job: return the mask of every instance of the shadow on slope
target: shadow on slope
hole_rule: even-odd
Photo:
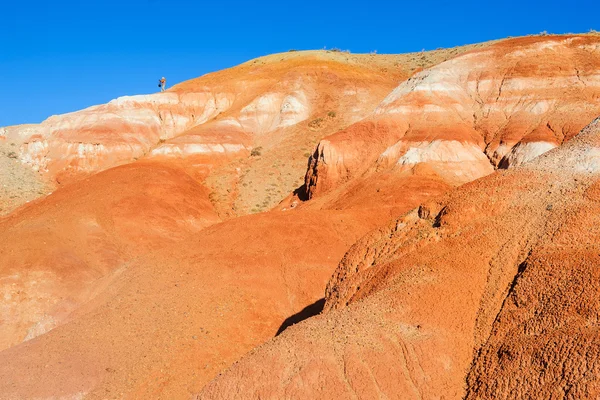
[[[299,312],[285,319],[281,326],[279,328],[275,336],[279,335],[289,327],[321,313],[324,307],[325,303],[325,298],[321,298],[312,304],[306,307]]]

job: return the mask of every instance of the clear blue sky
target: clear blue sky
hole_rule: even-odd
[[[586,32],[593,28],[600,31],[600,0],[542,1],[515,0],[489,1],[356,1],[270,0],[266,1],[110,0],[50,1],[2,0],[2,21],[0,25],[0,126],[39,122],[53,114],[63,113],[106,102],[121,95],[148,93],[158,90],[156,81],[164,74],[169,85],[237,64],[260,55],[297,49],[339,48],[359,52],[397,53],[452,46],[545,31],[553,33]]]

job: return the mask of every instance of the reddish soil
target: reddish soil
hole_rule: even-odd
[[[0,290],[4,299],[1,306],[0,348],[4,349],[50,330],[68,318],[70,313],[111,283],[112,275],[129,264],[136,258],[148,252],[177,242],[219,220],[208,199],[208,190],[178,169],[166,165],[137,163],[109,170],[63,188],[16,211],[0,220],[0,241],[4,244],[0,250]]]
[[[597,275],[598,209],[600,123],[599,119],[574,140],[528,164],[478,180],[431,201],[366,236],[347,253],[327,287],[325,313],[287,330],[284,334],[257,349],[209,384],[197,398],[374,398],[517,398],[532,397],[591,398],[599,395],[595,344],[598,340]]]
[[[75,396],[80,393],[90,398],[184,398],[201,389],[206,382],[245,353],[276,334],[286,319],[322,298],[324,285],[346,249],[362,235],[382,221],[367,220],[346,212],[308,212],[264,214],[232,220],[208,228],[188,239],[123,266],[107,287],[77,311],[70,321],[41,336],[0,353],[0,393],[17,398],[30,397]],[[26,378],[21,375],[28,370]]]
[[[591,34],[514,39],[436,52],[402,55],[354,55],[342,52],[293,52],[268,56],[174,86],[164,94],[129,97],[67,115],[52,117],[40,125],[0,128],[1,143],[14,143],[8,172],[26,181],[22,190],[15,178],[0,196],[0,204],[20,207],[0,219],[0,398],[130,399],[229,398],[450,398],[596,397],[597,393],[596,236],[600,134],[597,122],[571,139],[600,113],[600,37]],[[19,201],[6,202],[2,195],[22,194]],[[60,186],[51,195],[42,188],[51,183]]]

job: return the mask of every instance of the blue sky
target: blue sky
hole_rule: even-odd
[[[261,55],[293,49],[313,49],[337,47],[355,52],[398,53],[446,47],[544,31],[553,33],[586,32],[592,29],[600,30],[600,0],[544,1],[511,0],[494,2],[480,1],[318,1],[257,1],[120,0],[54,1],[2,0],[2,22],[0,26],[0,126],[24,123],[37,123],[51,115],[73,111],[124,95],[150,93],[157,90],[157,80],[164,75],[169,85],[237,64]]]

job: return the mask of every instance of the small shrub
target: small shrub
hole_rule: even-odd
[[[8,153],[7,156],[9,158],[16,159],[18,157],[16,153],[12,151]]]
[[[329,111],[327,115],[329,116],[327,117],[334,118],[336,117],[336,112],[332,111]]]
[[[322,118],[316,118],[316,119],[312,121],[307,125],[311,128],[316,128],[320,127],[323,120]]]
[[[338,48],[333,48],[328,51],[335,52],[342,52],[342,50]]]
[[[260,156],[262,151],[262,147],[258,146],[260,147],[253,148],[251,151],[251,156],[256,157],[256,156]]]
[[[309,158],[312,154],[309,152],[305,152],[303,156],[306,158]]]
[[[295,49],[292,49],[288,50],[288,52],[295,52],[299,51]]]

